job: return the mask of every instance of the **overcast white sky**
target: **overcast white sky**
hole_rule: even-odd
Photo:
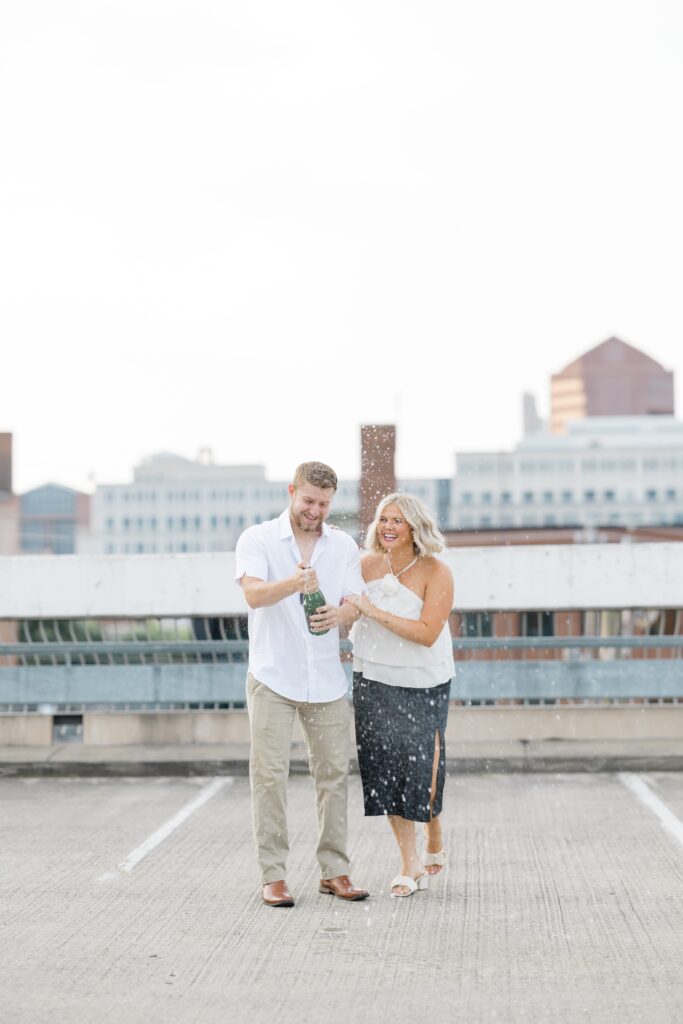
[[[77,487],[129,479],[132,466],[151,451],[170,450],[190,456],[209,445],[220,462],[264,462],[270,477],[285,479],[302,459],[321,458],[347,477],[358,473],[361,422],[398,423],[398,471],[405,476],[451,475],[455,450],[507,448],[519,440],[521,392],[531,389],[546,412],[549,374],[613,333],[631,342],[683,377],[683,7],[678,0],[483,0],[361,0],[267,0],[26,0],[3,5],[0,17],[1,388],[0,428],[15,434],[15,489],[53,480]]]

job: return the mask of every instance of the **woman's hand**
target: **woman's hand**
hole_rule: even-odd
[[[363,614],[369,616],[373,607],[369,599],[367,594],[355,595],[357,594],[352,594],[346,596],[345,601],[351,604],[359,610]]]

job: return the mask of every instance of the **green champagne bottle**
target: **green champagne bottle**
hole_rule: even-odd
[[[305,593],[301,595],[301,601],[306,618],[309,631],[316,636],[321,636],[326,634],[330,630],[316,631],[312,629],[310,619],[313,614],[322,606],[326,604],[326,600],[320,589],[310,593]]]

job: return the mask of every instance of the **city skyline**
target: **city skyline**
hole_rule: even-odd
[[[199,461],[208,457],[216,465],[253,466],[264,467],[266,480],[288,480],[293,471],[293,466],[279,474],[271,472],[267,459],[257,454],[253,460],[239,459],[231,463],[220,460],[213,446],[208,444],[201,446],[195,453],[175,451],[167,448],[141,453],[133,465],[128,467],[124,477],[119,480],[106,480],[95,472],[89,473],[85,485],[77,486],[55,478],[42,480],[20,490],[15,482],[14,493],[20,494],[48,484],[58,484],[88,494],[93,494],[99,486],[110,484],[125,484],[133,479],[136,468],[142,466],[154,457],[167,454],[177,456],[190,462]],[[522,406],[524,395],[519,395],[519,420],[517,432],[506,447],[487,448],[464,445],[461,450],[500,452],[507,451],[524,437]],[[534,395],[541,413],[544,429],[550,430],[551,401],[549,394],[545,403],[538,401],[538,395]],[[455,472],[457,450],[453,449],[450,455],[450,464],[443,473],[420,474],[421,476],[435,478],[451,478]],[[339,472],[339,478],[358,479],[360,475],[360,433],[361,423],[356,425],[358,442],[357,471],[345,475]],[[604,339],[595,346],[581,353],[577,353],[577,358],[592,353],[594,349],[602,346],[609,339]],[[14,457],[14,479],[21,475]],[[396,452],[396,466],[400,466],[400,443]],[[398,471],[401,476],[417,475]],[[548,391],[551,385],[551,375],[548,374]],[[16,451],[16,438],[14,438],[14,446]],[[674,386],[676,376],[674,371]]]
[[[90,492],[95,482],[124,480],[144,455],[166,449],[191,457],[208,445],[220,463],[265,462],[269,478],[286,478],[301,459],[322,458],[346,478],[359,476],[361,423],[397,424],[397,472],[402,476],[450,476],[456,450],[505,450],[521,436],[521,394],[532,391],[547,418],[549,376],[613,334],[683,374],[683,312],[680,307],[683,141],[673,130],[683,89],[683,9],[668,0],[643,8],[610,0],[549,6],[537,0],[479,6],[439,1],[424,9],[378,0],[332,8],[301,0],[292,5],[163,4],[158,0],[116,4],[38,1],[0,15],[3,85],[13,101],[2,115],[6,155],[0,170],[3,222],[0,255],[4,386],[0,429],[15,434],[15,490],[22,491],[52,480]]]

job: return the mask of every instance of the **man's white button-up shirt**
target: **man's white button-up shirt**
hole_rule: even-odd
[[[347,680],[340,661],[338,628],[331,629],[325,635],[317,636],[309,632],[298,592],[273,605],[249,610],[249,670],[256,679],[287,699],[305,702],[327,702],[338,699],[347,692]],[[236,549],[236,579],[239,583],[244,575],[268,582],[278,581],[292,576],[301,560],[287,508],[280,517],[248,528],[239,538]],[[329,605],[340,606],[344,597],[352,593],[361,594],[365,589],[360,568],[360,554],[356,543],[346,534],[324,524],[310,562],[317,574],[319,585]]]

